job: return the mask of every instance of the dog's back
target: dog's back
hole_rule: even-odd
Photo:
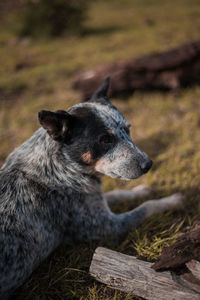
[[[53,197],[46,186],[32,180],[24,172],[19,170],[17,160],[14,163],[14,159],[21,150],[19,147],[13,155],[11,159],[12,163],[7,162],[0,172],[0,258],[0,299],[4,299],[17,287],[22,284],[25,278],[27,278],[42,259],[47,256],[52,249],[52,245],[56,245],[55,237],[59,236],[54,234],[54,230],[52,222],[53,218],[50,217],[51,208]]]
[[[72,240],[83,240],[84,229],[77,232],[77,228],[80,218],[81,210],[83,209],[86,196],[90,193],[95,191],[97,200],[97,194],[101,193],[99,180],[92,178],[91,175],[83,175],[78,164],[74,162],[63,154],[62,145],[51,139],[51,138],[42,127],[32,137],[10,154],[5,163],[0,170],[0,277],[0,299],[6,299],[17,287],[21,285],[43,259],[47,257],[61,242],[65,243]]]

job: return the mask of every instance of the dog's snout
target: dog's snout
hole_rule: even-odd
[[[145,162],[141,164],[141,168],[143,173],[147,173],[151,167],[153,163],[152,160],[147,160],[149,161],[145,161]]]

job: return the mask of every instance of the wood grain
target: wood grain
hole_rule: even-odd
[[[104,248],[100,247],[95,251],[90,268],[90,274],[97,280],[111,287],[142,297],[146,299],[155,300],[200,300],[200,294],[181,284],[180,278],[174,274],[168,271],[162,272],[157,272],[151,268],[152,264],[144,261],[138,260],[137,258]]]

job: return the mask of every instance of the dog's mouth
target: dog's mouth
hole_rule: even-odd
[[[111,175],[112,177],[124,180],[133,180],[138,178],[142,176],[144,174],[140,174],[128,177],[126,176],[120,175],[116,173],[115,174],[112,170],[111,173]]]
[[[121,179],[122,177],[122,176],[117,174],[112,171],[111,170],[111,175],[112,177]]]

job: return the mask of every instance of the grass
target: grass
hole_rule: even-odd
[[[80,101],[79,94],[71,89],[70,84],[73,75],[78,71],[94,67],[102,63],[134,57],[148,53],[165,50],[191,40],[199,38],[200,20],[200,4],[198,0],[145,0],[114,0],[110,1],[98,1],[92,4],[85,27],[85,32],[83,36],[67,37],[51,40],[40,40],[18,39],[13,32],[13,19],[8,17],[9,23],[2,24],[0,34],[0,55],[1,59],[0,82],[0,164],[2,164],[8,154],[32,134],[39,126],[37,119],[37,112],[42,109],[64,109]],[[162,197],[178,191],[183,192],[188,200],[180,212],[168,212],[161,216],[154,216],[137,229],[131,232],[116,250],[153,262],[158,256],[164,246],[169,245],[177,238],[179,231],[189,229],[195,221],[200,219],[200,201],[199,191],[200,175],[199,168],[200,154],[199,150],[200,130],[200,86],[194,86],[189,88],[167,93],[155,92],[142,93],[138,91],[128,98],[113,99],[113,103],[117,106],[132,124],[131,134],[136,143],[153,158],[154,164],[152,170],[146,175],[137,180],[128,182],[107,178],[103,180],[105,190],[124,188],[128,189],[140,184],[148,184],[152,186],[154,191],[149,199]],[[17,292],[16,299],[44,300],[59,299],[104,300],[137,299],[134,297],[109,288],[96,282],[88,275],[88,271],[94,247],[70,245],[61,247],[42,263],[29,279]],[[134,208],[136,203],[124,204],[115,209],[116,213]]]

